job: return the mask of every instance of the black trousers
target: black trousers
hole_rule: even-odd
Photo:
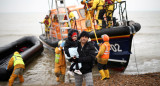
[[[73,68],[75,64],[76,66],[76,70],[79,70],[79,66],[78,63],[73,63],[70,67],[70,71],[71,71],[75,70]]]
[[[98,64],[98,69],[101,70],[103,69],[104,70],[108,69],[107,64],[102,64],[98,63],[97,66]]]

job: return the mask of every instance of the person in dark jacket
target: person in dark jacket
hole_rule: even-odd
[[[74,64],[71,60],[74,58],[72,57],[77,58],[79,58],[79,55],[77,50],[78,48],[78,43],[77,39],[78,35],[78,31],[74,29],[71,29],[68,34],[68,38],[65,43],[64,49],[66,56],[65,55],[66,59],[67,59],[71,62],[70,71],[66,72],[69,74],[73,76],[72,70],[74,73],[81,74],[82,74],[80,70],[80,69],[82,66],[82,64],[77,62],[74,62]]]
[[[88,42],[89,36],[88,32],[84,31],[80,34],[80,42],[78,42],[78,48],[79,58],[74,58],[73,61],[74,62],[82,63],[82,68],[80,70],[82,73],[82,75],[74,74],[75,80],[75,82],[76,86],[82,86],[83,78],[85,79],[86,85],[87,86],[93,86],[92,70],[93,64],[96,54],[95,55],[95,50],[94,46],[92,42]]]

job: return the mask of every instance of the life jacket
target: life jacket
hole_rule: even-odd
[[[47,18],[44,22],[45,25],[49,25],[49,22]]]
[[[106,5],[105,4],[105,0],[99,0],[99,4],[98,2],[96,9],[99,9],[99,7],[102,7],[102,9],[105,9]]]
[[[106,42],[102,44],[105,45],[106,49],[104,53],[101,57],[101,58],[108,59],[109,59],[110,50],[110,46],[109,42]]]
[[[55,52],[55,63],[59,63],[60,54],[56,54]]]
[[[23,59],[22,59],[20,54],[16,54],[18,55],[14,55],[14,66],[18,64],[23,64],[24,65]]]
[[[105,4],[106,3],[109,5],[115,3],[111,0],[105,0]]]

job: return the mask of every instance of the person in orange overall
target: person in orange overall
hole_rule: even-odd
[[[20,83],[24,82],[23,74],[24,68],[25,70],[25,65],[22,58],[21,59],[21,54],[20,56],[19,52],[15,51],[17,52],[14,52],[14,54],[11,58],[6,69],[7,70],[11,68],[13,65],[14,67],[14,69],[11,76],[10,77],[9,82],[9,86],[12,86],[15,79],[15,78],[19,77]]]
[[[98,68],[102,78],[100,79],[103,80],[111,78],[109,76],[109,71],[107,67],[107,63],[109,58],[110,53],[110,49],[109,36],[105,34],[101,36],[103,37],[102,38],[104,42],[104,43],[100,45],[100,48],[97,56],[96,56],[98,64]]]
[[[61,47],[56,47],[55,50],[55,66],[54,70],[56,77],[56,81],[59,82],[63,82],[61,83],[65,82],[65,78],[66,66],[65,57],[63,51],[63,49],[62,49],[64,46],[64,42],[60,41],[59,41],[58,45]]]
[[[92,7],[93,3],[93,0],[82,0],[81,3],[82,4],[84,4],[85,13],[86,19],[85,17],[86,21],[85,24],[88,32],[91,32],[91,28],[92,30],[91,26],[91,22],[90,17],[92,18],[93,18],[94,14],[93,16],[94,12],[94,10],[90,10],[88,13],[86,5],[87,2],[88,8]],[[90,14],[90,16],[88,15]]]

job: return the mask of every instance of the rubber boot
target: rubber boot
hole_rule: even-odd
[[[59,73],[55,73],[56,77],[56,81],[59,82],[60,81],[59,76],[60,78],[60,73],[58,72]]]
[[[59,82],[60,81],[58,76],[57,78],[56,76],[56,81]]]
[[[20,83],[23,83],[24,81],[23,75],[19,75],[19,77],[18,75]]]
[[[101,80],[103,80],[107,79],[105,75],[105,74],[104,70],[101,70],[99,71],[101,75]]]
[[[65,82],[65,75],[61,75],[60,78],[60,82],[63,83]]]
[[[109,70],[107,69],[108,70],[104,70],[105,74],[107,79],[110,79]]]

